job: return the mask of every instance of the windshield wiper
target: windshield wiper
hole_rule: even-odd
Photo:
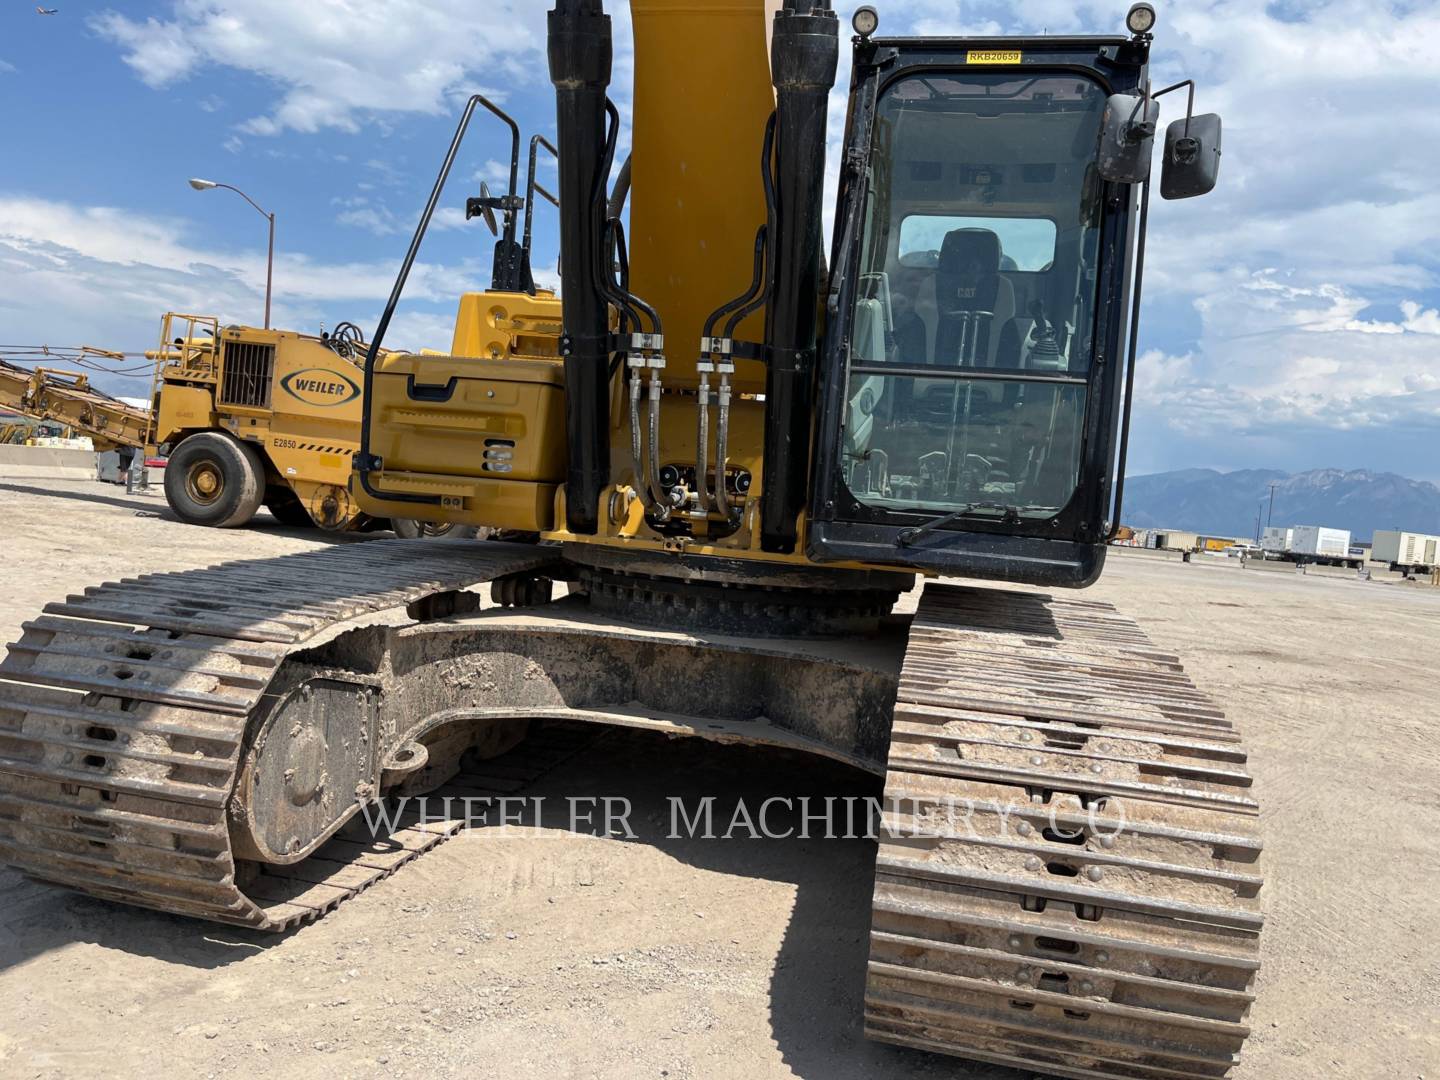
[[[991,502],[974,502],[967,504],[952,512],[933,519],[918,526],[906,529],[897,534],[895,541],[897,546],[906,547],[925,534],[948,525],[978,510],[993,510],[1002,512],[1001,524],[1019,523],[1021,507]]]

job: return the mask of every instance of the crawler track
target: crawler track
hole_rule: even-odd
[[[1180,667],[1108,604],[931,584],[910,627],[889,745],[884,828],[877,866],[865,1030],[876,1039],[1069,1077],[1187,1080],[1225,1076],[1244,1041],[1260,932],[1257,815],[1238,735]],[[234,846],[247,832],[241,777],[276,776],[262,763],[268,721],[281,717],[299,759],[307,752],[280,703],[328,682],[338,690],[336,741],[390,762],[365,733],[394,742],[396,711],[349,664],[351,631],[375,622],[408,624],[454,610],[451,594],[484,581],[543,572],[559,558],[552,548],[497,543],[387,541],[111,583],[47,607],[0,662],[0,858],[35,878],[117,901],[270,931],[315,919],[453,834],[463,821],[406,821],[377,841],[352,815],[369,790],[338,793],[350,821],[259,862]],[[586,737],[564,726],[547,728],[478,777],[466,776],[458,795],[512,794],[572,752]],[[675,724],[675,732],[720,730],[749,739],[743,719]],[[470,678],[435,644],[436,679]]]
[[[336,631],[382,613],[423,608],[428,598],[507,575],[540,569],[553,559],[552,548],[462,541],[378,541],[269,560],[235,562],[197,571],[150,575],[95,587],[45,609],[0,663],[0,859],[39,879],[115,901],[277,932],[316,918],[455,833],[462,821],[415,823],[376,840],[353,821],[307,859],[285,866],[237,860],[227,817],[248,734],[287,658]],[[501,790],[510,790],[517,775],[538,774],[567,750],[567,735],[553,732],[518,749]]]
[[[1162,1080],[1225,1076],[1244,1041],[1260,932],[1257,814],[1238,736],[1217,709],[1188,681],[1177,659],[1154,648],[1135,624],[1104,603],[932,585],[926,589],[912,629],[899,689],[888,766],[884,830],[878,858],[865,1027],[872,1038],[1066,1077]]]

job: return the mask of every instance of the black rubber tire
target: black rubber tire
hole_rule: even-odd
[[[203,432],[186,438],[175,447],[169,458],[165,472],[165,494],[171,509],[185,523],[222,528],[234,528],[248,524],[259,508],[266,492],[263,463],[257,450],[223,433]]]
[[[390,526],[397,537],[408,539],[475,539],[479,532],[478,526],[449,523],[437,523],[404,518],[392,518]]]
[[[281,525],[289,527],[314,527],[314,521],[306,508],[294,493],[287,490],[281,490],[266,498],[264,505]]]

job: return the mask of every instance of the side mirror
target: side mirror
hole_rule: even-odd
[[[1097,163],[1099,174],[1107,181],[1130,184],[1143,182],[1149,177],[1155,132],[1159,114],[1159,104],[1152,98],[1144,98],[1140,94],[1113,94],[1108,98],[1101,126],[1101,135]]]
[[[494,212],[495,206],[499,200],[493,198],[487,183],[482,180],[480,197],[467,199],[465,217],[467,221],[477,216],[481,217],[492,235],[498,237],[499,233],[497,220]]]
[[[1216,114],[1203,114],[1190,117],[1186,131],[1186,119],[1176,120],[1169,125],[1166,133],[1160,190],[1162,197],[1168,200],[1183,199],[1207,194],[1216,187],[1221,154],[1222,119]]]

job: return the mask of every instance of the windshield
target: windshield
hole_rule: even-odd
[[[1051,517],[1069,501],[1077,484],[1096,312],[1101,186],[1093,166],[1106,94],[1098,84],[1075,75],[976,74],[911,76],[889,86],[878,104],[862,234],[861,281],[854,314],[844,450],[846,479],[855,498],[866,506],[950,513],[974,503],[973,515]]]

